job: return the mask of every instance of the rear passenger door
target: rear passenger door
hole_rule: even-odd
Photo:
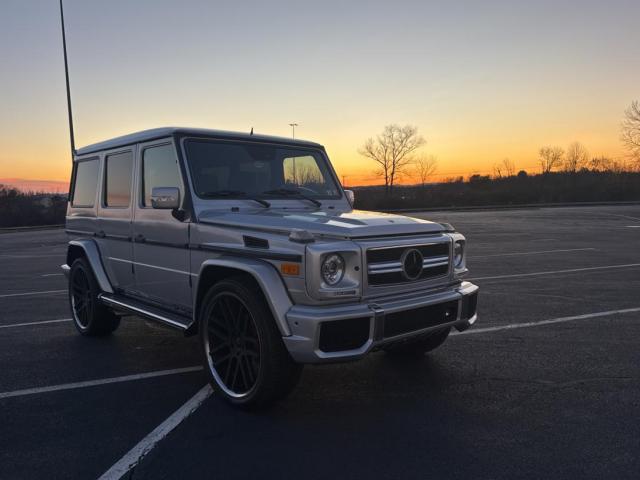
[[[139,295],[150,302],[183,314],[189,314],[192,308],[189,239],[189,221],[182,222],[174,217],[171,210],[153,209],[151,203],[151,192],[154,187],[179,187],[181,204],[184,200],[184,183],[180,173],[175,147],[172,139],[164,141],[139,145],[138,184],[136,190],[137,199],[134,216],[133,233],[136,289]]]
[[[133,246],[131,242],[133,202],[132,197],[135,148],[130,148],[107,152],[104,156],[101,195],[98,204],[98,227],[95,235],[107,273],[113,286],[124,293],[133,289],[134,285],[133,264]]]

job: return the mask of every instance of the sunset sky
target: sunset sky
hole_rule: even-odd
[[[618,133],[624,109],[640,95],[640,1],[435,2],[423,1],[262,1],[222,2],[198,0],[64,0],[77,146],[138,130],[167,125],[194,126],[289,136],[291,122],[298,122],[297,136],[324,144],[337,169],[350,185],[376,182],[373,165],[356,152],[363,142],[391,123],[416,125],[427,141],[424,153],[438,156],[438,178],[491,172],[493,164],[508,156],[518,169],[535,170],[538,147],[549,144],[565,147],[574,140],[583,142],[592,155],[624,156]],[[0,141],[0,177],[67,181],[70,168],[58,0],[2,0],[0,7]]]

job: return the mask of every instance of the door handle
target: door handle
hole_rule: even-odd
[[[146,239],[144,235],[140,234],[139,234],[135,236],[134,241],[138,243],[144,243]]]
[[[105,238],[106,236],[105,232],[102,230],[101,230],[97,232],[96,231],[95,235],[100,238]]]

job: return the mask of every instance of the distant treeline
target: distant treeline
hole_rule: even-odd
[[[26,226],[55,225],[64,223],[66,209],[67,199],[66,195],[55,195],[43,193],[24,193],[19,190],[0,185],[0,228]]]
[[[640,172],[622,171],[599,171],[584,169],[576,172],[551,172],[544,174],[530,175],[523,171],[516,175],[498,178],[473,174],[466,182],[461,178],[442,183],[411,186],[397,186],[391,195],[385,193],[384,187],[355,187],[356,208],[367,210],[380,210],[410,208],[454,207],[473,206],[576,202],[623,201],[640,200]]]
[[[473,175],[466,181],[460,178],[441,183],[410,186],[396,186],[392,193],[386,193],[384,186],[366,187],[354,187],[356,195],[356,208],[367,210],[382,210],[416,208],[429,208],[576,202],[627,201],[640,201],[640,171],[600,171],[583,169],[576,172],[551,172],[544,174],[530,175],[523,171],[515,175],[497,178],[489,176]],[[65,223],[67,196],[41,193],[27,193],[0,185],[0,228],[26,226],[55,225]]]

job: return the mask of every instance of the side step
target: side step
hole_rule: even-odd
[[[117,310],[121,310],[154,321],[161,323],[175,329],[185,332],[191,327],[192,319],[189,317],[167,312],[158,308],[150,306],[138,301],[125,297],[113,294],[103,293],[98,297],[104,304]]]

